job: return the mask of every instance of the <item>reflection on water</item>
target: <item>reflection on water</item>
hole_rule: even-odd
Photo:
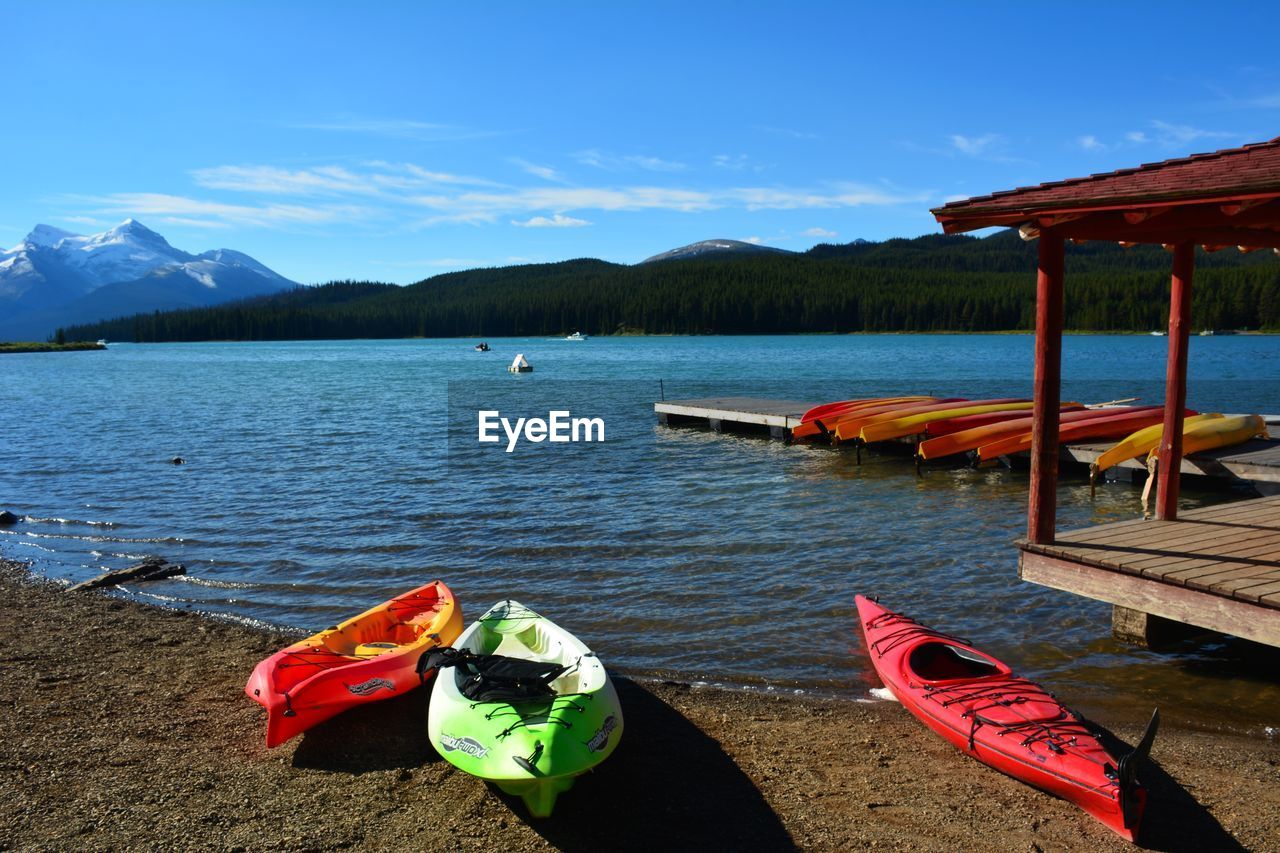
[[[137,587],[138,595],[266,624],[319,628],[437,575],[449,582],[472,617],[500,598],[516,597],[580,634],[612,667],[717,683],[864,696],[867,665],[859,653],[852,596],[863,591],[940,629],[968,637],[1085,710],[1139,719],[1158,703],[1167,717],[1255,731],[1279,724],[1276,655],[1239,641],[1158,655],[1111,642],[1108,605],[1017,581],[1014,541],[1025,529],[1026,471],[914,466],[901,454],[844,452],[655,425],[651,405],[656,396],[749,395],[819,400],[915,390],[981,397],[1029,393],[1030,338],[1018,336],[860,337],[843,338],[592,339],[587,345],[545,341],[491,341],[494,353],[475,353],[467,340],[120,346],[101,352],[6,357],[16,380],[0,386],[0,503],[33,519],[0,533],[0,550],[53,577],[77,580],[153,552],[187,564],[190,575]],[[1195,340],[1191,403],[1205,409],[1280,412],[1280,364],[1271,338]],[[1064,396],[1093,401],[1138,395],[1158,403],[1164,368],[1159,338],[1069,338]],[[484,406],[511,416],[542,416],[555,407],[607,421],[605,445],[521,445],[513,454],[475,441],[476,411]],[[1060,527],[1077,527],[1139,515],[1138,488],[1113,482],[1091,499],[1086,479],[1066,478],[1059,496]],[[536,371],[507,377],[504,366],[516,350],[526,354]],[[1237,497],[1187,489],[1187,507]]]

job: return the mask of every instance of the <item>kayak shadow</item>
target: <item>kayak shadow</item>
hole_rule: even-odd
[[[550,819],[531,818],[520,799],[491,788],[526,824],[559,850],[690,850],[781,851],[797,849],[793,840],[754,784],[716,742],[676,710],[635,681],[615,676],[613,680],[623,709],[625,731],[615,753],[592,772],[578,778],[572,789],[560,795]]]
[[[427,713],[431,691],[429,685],[395,698],[364,704],[345,711],[305,732],[293,755],[292,762],[295,767],[357,774],[377,770],[412,769],[440,758],[430,743],[427,731]]]
[[[1149,758],[1139,770],[1139,779],[1148,791],[1148,799],[1137,844],[1140,848],[1171,853],[1175,851],[1242,851],[1246,850],[1192,794],[1153,759]],[[1108,731],[1102,730],[1102,742],[1113,755],[1124,755],[1133,749]],[[1158,739],[1155,752],[1159,749]]]

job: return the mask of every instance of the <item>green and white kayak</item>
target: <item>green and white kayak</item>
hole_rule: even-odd
[[[433,685],[429,708],[428,731],[431,743],[444,758],[458,768],[497,785],[503,791],[522,798],[532,817],[550,817],[558,794],[569,789],[575,778],[599,764],[614,751],[623,731],[623,715],[613,686],[597,656],[572,634],[519,603],[509,600],[498,603],[463,632],[451,649],[436,650],[423,659],[424,666],[440,669]]]

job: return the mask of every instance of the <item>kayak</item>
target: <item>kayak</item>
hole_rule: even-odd
[[[930,419],[946,417],[945,413],[954,412],[961,415],[963,409],[972,414],[980,413],[974,410],[992,406],[1005,407],[1025,404],[1028,408],[1032,403],[1022,398],[1006,398],[978,400],[956,399],[942,400],[932,404],[883,413],[868,418],[842,421],[836,431],[837,442],[855,439],[861,441],[863,433],[868,427],[919,415],[928,415],[921,422],[926,422]]]
[[[1268,430],[1264,419],[1259,415],[1237,415],[1201,422],[1183,432],[1182,452],[1183,456],[1203,451],[1236,445],[1255,437],[1268,438]],[[1158,457],[1158,447],[1153,447],[1149,454],[1149,458]]]
[[[1060,425],[1058,436],[1060,444],[1089,439],[1102,439],[1122,437],[1137,429],[1163,422],[1163,408],[1152,407],[1146,410],[1137,410]],[[977,448],[978,459],[984,461],[1017,452],[1031,450],[1032,434],[1029,430],[1019,435],[989,444],[982,445]],[[1184,416],[1193,416],[1199,413],[1187,409]]]
[[[829,430],[829,424],[842,417],[849,416],[856,412],[865,413],[874,408],[883,411],[893,406],[935,402],[937,398],[926,396],[884,398],[862,401],[847,401],[843,403],[829,404],[811,409],[802,416],[802,423],[793,428],[791,435],[792,442],[826,434]]]
[[[351,707],[401,695],[423,683],[416,667],[427,650],[451,644],[462,630],[462,613],[448,587],[442,581],[434,581],[390,600],[275,653],[257,664],[244,689],[247,695],[267,709],[266,747],[272,748]]]
[[[549,817],[558,795],[571,787],[575,778],[599,764],[615,750],[623,731],[623,716],[614,687],[596,655],[572,634],[516,601],[501,601],[463,632],[453,648],[435,651],[426,666],[441,670],[433,685],[428,716],[428,738],[439,753],[453,766],[496,785],[505,792],[522,798],[532,817]]]
[[[967,415],[978,415],[997,412],[1026,411],[1031,409],[1033,402],[1029,400],[1016,401],[1018,402],[962,405],[933,412],[913,414],[863,427],[859,434],[859,439],[865,444],[918,434],[929,422]]]
[[[1028,415],[1020,418],[980,425],[950,434],[927,439],[918,446],[917,455],[923,459],[934,459],[975,449],[1013,436],[1030,435],[1033,425],[1033,417]],[[1060,430],[1064,425],[1140,411],[1162,411],[1161,407],[1154,406],[1140,407],[1130,407],[1124,406],[1059,412]]]
[[[1137,779],[1137,771],[1148,755],[1158,726],[1157,711],[1137,749],[1117,758],[1105,748],[1096,729],[1034,682],[1014,675],[1006,664],[972,647],[967,641],[941,634],[860,595],[855,598],[867,652],[880,679],[903,706],[935,732],[967,754],[1001,772],[1074,803],[1128,841],[1136,840],[1146,803],[1146,792]]]
[[[931,421],[925,425],[921,433],[926,440],[952,434],[981,426],[1027,418],[1026,410],[1015,410],[1013,411],[1000,411],[983,414],[955,417]],[[1084,410],[1085,406],[1078,404],[1063,404],[1060,409],[1060,413],[1064,413]]]
[[[859,411],[837,418],[834,423],[828,425],[833,443],[856,438],[863,427],[867,424],[915,413],[933,411],[969,401],[964,398],[943,398],[903,404],[893,404]]]
[[[907,397],[866,398],[840,401],[822,404],[809,409],[801,417],[801,423],[807,423],[816,419],[840,413],[850,409],[868,405],[907,401],[933,399],[929,397],[915,396]]]
[[[1164,426],[1163,422],[1139,430],[1129,435],[1110,448],[1090,464],[1090,475],[1093,480],[1114,465],[1145,454],[1158,446],[1163,435]],[[1187,431],[1200,423],[1223,418],[1221,413],[1207,413],[1184,419],[1183,426],[1184,442]]]

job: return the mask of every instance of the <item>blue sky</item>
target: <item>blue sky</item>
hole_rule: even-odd
[[[928,209],[950,199],[1280,137],[1280,62],[1274,49],[1280,14],[1275,4],[1242,4],[1219,16],[1200,3],[1074,4],[598,2],[593,3],[28,3],[7,8],[0,70],[7,89],[1,146],[0,245],[13,246],[39,221],[87,234],[133,216],[189,251],[238,248],[299,282],[359,277],[405,283],[453,269],[591,256],[627,263],[700,239],[726,236],[800,251],[816,244],[937,232]]]

